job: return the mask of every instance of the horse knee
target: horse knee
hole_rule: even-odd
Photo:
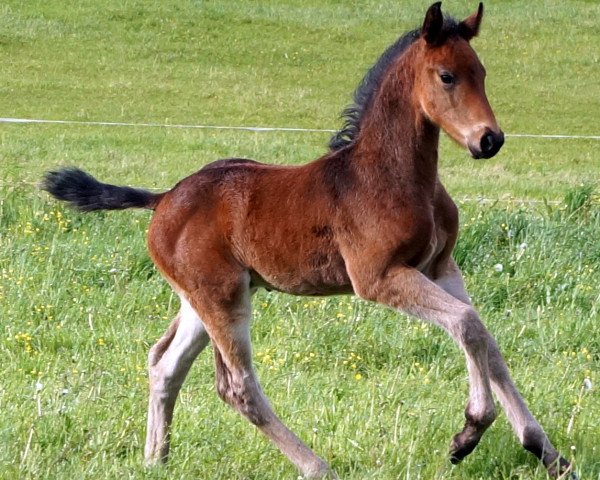
[[[470,425],[479,431],[484,431],[495,421],[497,414],[495,406],[493,403],[487,403],[483,405],[479,405],[475,406],[470,403],[465,410],[466,425]]]
[[[487,351],[490,338],[490,334],[489,333],[481,321],[476,311],[470,307],[465,307],[461,312],[454,327],[456,336],[458,340],[463,346],[469,350],[481,351],[482,350]]]

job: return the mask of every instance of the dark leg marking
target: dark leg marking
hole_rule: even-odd
[[[570,463],[556,452],[554,448],[546,449],[544,444],[546,436],[540,434],[539,430],[526,428],[523,435],[523,447],[537,457],[544,465],[547,469],[548,473],[551,478],[568,478],[572,480],[578,480],[577,474],[573,471]]]
[[[487,428],[494,422],[496,415],[492,413],[480,419],[478,419],[468,413],[468,406],[465,412],[466,421],[463,430],[459,433],[455,435],[452,441],[450,451],[450,460],[452,464],[458,464],[475,449]]]

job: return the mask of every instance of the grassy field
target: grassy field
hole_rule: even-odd
[[[147,394],[146,353],[177,311],[178,302],[149,261],[144,242],[148,212],[81,215],[52,201],[34,186],[45,170],[61,165],[78,165],[108,182],[163,189],[217,157],[243,156],[274,163],[302,163],[323,154],[328,134],[56,125],[0,125],[0,457],[0,479],[135,478],[277,479],[297,478],[297,472],[255,429],[216,398],[211,351],[201,355],[183,388],[176,413],[171,463],[164,469],[146,470],[142,465]],[[282,2],[170,1],[4,1],[0,6],[0,117],[194,124],[336,128],[340,123],[338,116],[366,68],[401,33],[418,25],[429,2],[381,1],[352,2],[300,0]],[[461,208],[462,229],[456,254],[475,304],[501,346],[518,385],[557,447],[574,462],[583,479],[600,479],[600,245],[600,141],[580,139],[560,140],[509,137],[501,153],[491,161],[475,162],[445,138],[441,146],[441,176]],[[462,425],[467,390],[465,360],[448,337],[434,328],[350,297],[316,299],[261,292],[255,296],[254,340],[256,367],[268,396],[285,422],[332,465],[343,479],[544,479],[544,469],[520,447],[502,414],[474,453],[456,468],[446,458],[449,439]],[[488,71],[487,92],[506,133],[599,135],[600,111],[598,1],[530,1],[489,1],[480,38],[473,42]],[[444,1],[445,10],[463,17],[476,8],[475,2]]]

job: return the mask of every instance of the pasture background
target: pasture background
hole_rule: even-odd
[[[78,165],[108,182],[162,189],[214,159],[238,155],[275,163],[303,163],[322,154],[329,134],[0,124],[0,359],[0,478],[184,478],[255,479],[296,478],[297,472],[257,431],[221,402],[214,391],[211,349],[199,358],[183,388],[176,411],[171,462],[167,468],[148,471],[141,466],[147,396],[146,353],[177,311],[178,303],[149,260],[143,243],[149,212],[80,215],[53,202],[34,187],[43,171],[61,165]],[[0,117],[332,128],[366,69],[399,34],[420,24],[429,1],[350,2],[303,0],[281,2],[173,1],[4,1],[0,6]],[[598,141],[509,138],[497,158],[477,163],[444,138],[441,146],[440,175],[462,210],[462,231],[456,253],[473,300],[498,342],[527,401],[561,452],[573,459],[583,478],[600,478],[599,318],[600,218]],[[257,369],[268,396],[284,421],[347,479],[518,479],[546,478],[535,459],[521,449],[502,413],[475,452],[456,468],[446,458],[448,441],[461,427],[467,387],[464,360],[449,338],[434,328],[352,298],[310,299],[263,293],[256,294],[253,333]],[[481,36],[473,43],[488,71],[487,93],[506,133],[599,135],[600,110],[598,1],[488,1]],[[442,8],[460,18],[470,13],[476,2],[446,1]],[[481,197],[500,201],[492,204],[473,200]],[[583,386],[586,377],[595,385],[590,391]]]

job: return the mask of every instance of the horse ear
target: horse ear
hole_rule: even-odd
[[[426,13],[424,22],[421,30],[423,38],[425,39],[428,44],[435,44],[438,42],[443,26],[443,16],[441,10],[441,1],[435,3],[430,6]]]
[[[483,15],[484,10],[483,3],[480,2],[477,12],[474,13],[462,21],[459,25],[459,33],[465,40],[470,41],[474,37],[478,35],[481,22]]]

